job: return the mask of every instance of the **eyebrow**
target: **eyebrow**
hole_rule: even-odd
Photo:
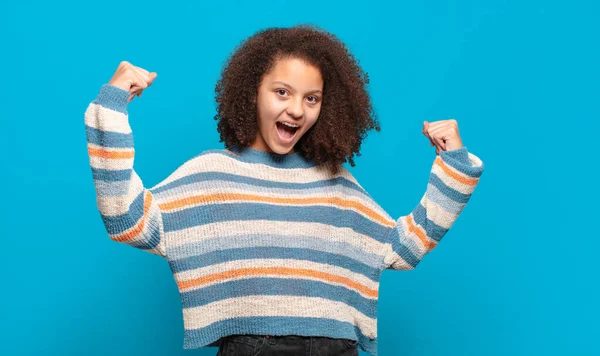
[[[277,83],[282,85],[293,91],[295,91],[295,89],[291,86],[288,84],[284,82],[278,81],[274,81],[273,84]],[[322,95],[322,91],[317,89],[307,92],[310,94],[315,93],[321,93]]]

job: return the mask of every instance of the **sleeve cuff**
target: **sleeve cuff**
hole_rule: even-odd
[[[130,93],[123,89],[117,87],[110,84],[103,84],[96,98],[93,102],[104,107],[126,114],[127,114],[127,106]]]
[[[477,156],[469,152],[466,146],[464,146],[458,149],[447,151],[440,151],[440,156],[443,161],[450,166],[459,171],[472,177],[478,177],[482,174],[484,169],[484,165],[481,159]]]

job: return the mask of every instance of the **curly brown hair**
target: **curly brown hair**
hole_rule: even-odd
[[[299,140],[293,148],[306,159],[329,166],[333,174],[337,174],[340,165],[347,161],[354,167],[353,155],[360,156],[360,146],[368,131],[374,129],[379,132],[380,128],[366,86],[369,82],[368,74],[362,70],[358,62],[341,41],[334,35],[314,25],[304,24],[288,28],[271,28],[263,29],[239,44],[224,63],[220,78],[215,86],[215,98],[217,105],[217,113],[214,118],[218,122],[219,142],[225,142],[226,149],[235,146],[242,148],[248,147],[256,138],[258,130],[256,103],[257,92],[264,75],[269,72],[279,58],[298,58],[320,69],[323,80],[323,99],[318,120]]]

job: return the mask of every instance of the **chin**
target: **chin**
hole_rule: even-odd
[[[274,144],[268,145],[272,152],[279,154],[289,154],[293,150],[296,143],[293,144],[288,147],[286,147],[276,144]]]
[[[278,154],[287,154],[291,152],[293,148],[293,146],[289,148],[276,147],[272,147],[272,146],[270,147],[272,151]]]

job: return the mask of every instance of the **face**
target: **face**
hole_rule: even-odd
[[[319,116],[323,94],[323,80],[319,69],[299,59],[279,59],[272,70],[264,76],[258,90],[256,101],[259,131],[256,138],[250,147],[258,150],[283,154],[294,153],[294,146],[298,141],[315,123]]]

